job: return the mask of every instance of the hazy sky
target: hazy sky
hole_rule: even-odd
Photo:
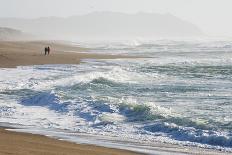
[[[170,13],[181,18],[189,21],[195,24],[201,28],[206,33],[211,35],[215,35],[232,36],[232,0],[0,0],[0,17],[19,17],[32,18],[46,16],[70,16],[74,15],[83,14],[95,11],[112,11],[130,13],[144,12],[165,13]]]

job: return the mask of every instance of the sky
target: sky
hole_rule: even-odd
[[[96,11],[108,11],[128,13],[148,12],[151,13],[170,13],[180,18],[188,21],[196,25],[206,33],[206,34],[214,36],[225,36],[232,37],[232,0],[0,0],[0,17],[13,17],[34,18],[52,16],[64,17],[76,15],[84,14]]]

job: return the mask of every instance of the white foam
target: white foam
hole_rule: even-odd
[[[231,106],[227,103],[231,97],[231,79],[226,75],[219,74],[217,70],[215,72],[217,76],[212,76],[212,70],[208,73],[204,73],[204,68],[198,66],[203,66],[232,65],[231,59],[219,54],[219,56],[207,58],[208,54],[201,56],[190,52],[190,55],[177,52],[178,48],[175,47],[174,52],[170,51],[163,54],[154,52],[155,58],[147,58],[131,60],[103,60],[99,61],[87,60],[82,65],[53,65],[22,67],[15,69],[0,69],[0,122],[6,122],[51,129],[65,129],[93,134],[118,137],[122,140],[139,141],[143,143],[151,143],[158,141],[186,145],[191,145],[203,147],[230,150],[231,136],[229,130],[222,128],[230,123],[230,112]],[[170,42],[165,50],[170,50],[176,43]],[[196,70],[197,77],[192,76],[191,68]],[[146,45],[139,45],[136,43],[132,46],[140,48]],[[189,75],[181,71],[187,68]],[[157,132],[155,128],[161,129]],[[230,70],[225,74],[230,74]],[[215,143],[211,144],[212,139]],[[220,127],[218,130],[214,127]]]

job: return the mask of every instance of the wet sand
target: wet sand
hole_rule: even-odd
[[[100,146],[83,144],[78,144],[71,142],[60,140],[46,136],[28,133],[18,132],[14,131],[4,130],[6,129],[0,126],[0,155],[14,154],[15,155],[138,155],[143,153],[139,153],[131,151],[119,149],[114,149]],[[141,151],[149,154],[166,155],[190,155],[188,154],[197,155],[231,155],[231,153],[227,152],[220,151],[195,147],[186,146],[182,146],[170,144],[160,143],[157,142],[152,145],[152,151]]]
[[[16,42],[17,41],[13,42],[1,41],[0,44],[0,68],[13,68],[19,66],[35,65],[52,64],[79,64],[82,59],[109,59],[122,58],[126,58],[126,56],[112,55],[94,54],[84,52],[88,49],[85,49],[67,44],[62,42],[41,41],[27,42],[20,41]],[[45,56],[44,54],[44,50],[45,46],[50,46],[51,50],[50,55]]]
[[[9,131],[2,129],[0,129],[0,155],[12,154],[17,155],[137,155],[139,154],[133,152],[116,149],[113,149],[91,145],[81,145],[69,142],[54,139],[39,135],[35,135],[27,133],[21,133]]]

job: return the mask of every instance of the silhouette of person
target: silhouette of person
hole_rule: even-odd
[[[48,45],[47,50],[49,56],[50,53],[50,47]]]
[[[46,46],[44,50],[45,51],[45,55],[47,55],[48,49]]]

